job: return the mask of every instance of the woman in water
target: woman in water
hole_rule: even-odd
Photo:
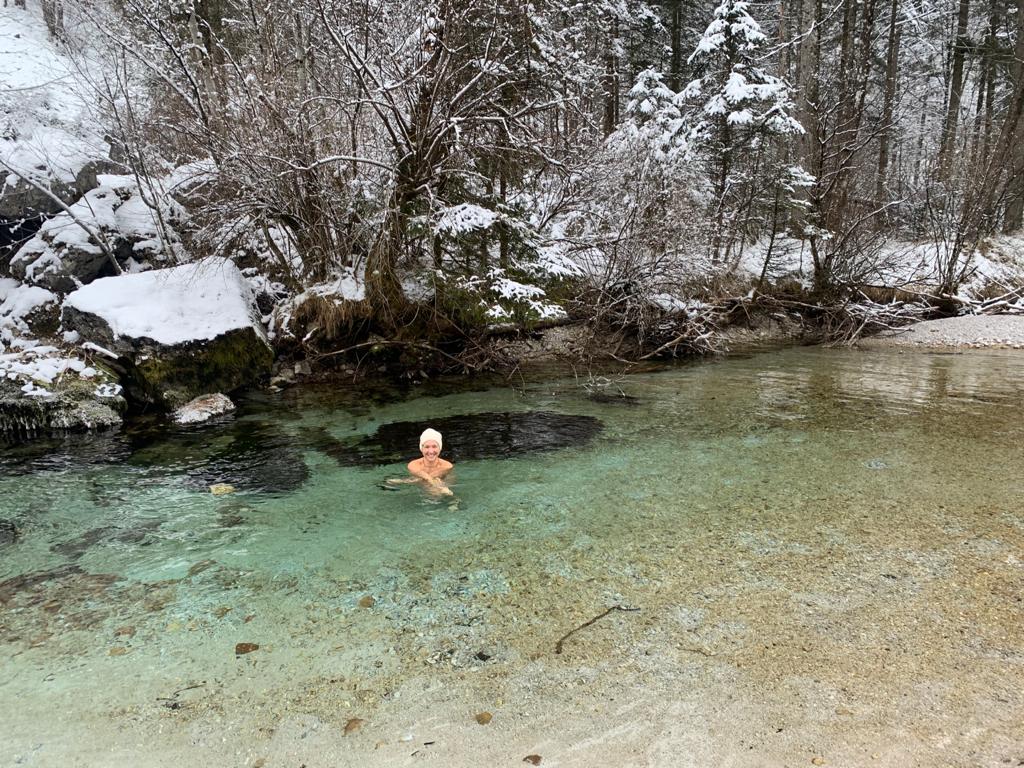
[[[421,481],[425,482],[431,492],[449,496],[454,495],[452,491],[445,482],[444,478],[453,468],[453,464],[439,457],[442,446],[442,435],[432,428],[428,428],[420,435],[419,446],[422,456],[409,462],[407,466],[408,470],[413,477],[406,480],[392,480],[388,482],[412,482]]]

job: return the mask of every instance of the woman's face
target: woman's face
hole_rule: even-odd
[[[440,447],[436,441],[432,440],[427,440],[420,446],[423,457],[429,461],[437,460],[440,451]]]

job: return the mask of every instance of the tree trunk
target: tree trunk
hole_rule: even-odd
[[[65,37],[63,0],[42,0],[41,5],[44,21],[50,37],[61,42]],[[25,5],[23,1],[20,6],[24,9]]]
[[[1018,116],[1018,121],[1012,134],[1011,145],[1011,166],[1007,192],[1007,205],[1004,213],[1003,224],[1004,233],[1014,232],[1024,226],[1024,120]],[[1017,36],[1014,54],[1013,76],[1015,93],[1019,95],[1024,93],[1024,0],[1017,0]]]
[[[886,190],[890,152],[890,144],[892,133],[898,69],[899,53],[901,41],[901,26],[897,23],[898,13],[898,0],[891,0],[886,63],[886,75],[883,102],[883,111],[879,145],[879,158],[876,178],[875,201],[876,205],[883,205],[887,200]]]
[[[673,92],[678,92],[682,86],[681,76],[683,55],[681,43],[682,19],[682,0],[670,0],[669,4],[670,24],[670,71],[667,85]]]
[[[388,331],[397,330],[398,319],[402,316],[405,305],[405,297],[396,273],[396,268],[402,252],[406,226],[405,216],[402,209],[404,204],[401,193],[395,192],[377,237],[368,254],[366,268],[366,299],[371,308],[373,317]]]
[[[615,129],[618,123],[619,109],[619,91],[618,58],[615,52],[615,41],[618,35],[618,20],[611,20],[611,35],[608,41],[605,56],[605,70],[603,78],[604,104],[603,131],[605,136],[610,135]]]
[[[798,95],[798,115],[805,132],[800,139],[800,152],[803,162],[803,167],[816,178],[820,178],[821,170],[820,139],[818,113],[819,103],[820,41],[819,22],[821,18],[821,0],[804,0],[801,4],[802,16],[799,20],[799,27],[802,37],[796,62],[795,91]]]
[[[949,174],[951,158],[955,138],[964,83],[964,63],[969,44],[967,33],[970,0],[959,0],[956,36],[954,47],[948,104],[942,131],[939,154],[939,170],[940,178],[947,178]]]

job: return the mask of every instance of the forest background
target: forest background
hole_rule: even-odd
[[[104,139],[111,171],[131,177],[128,191],[151,209],[156,230],[144,249],[110,250],[103,275],[228,255],[250,278],[279,352],[315,358],[367,344],[432,344],[442,363],[496,330],[575,320],[585,322],[599,342],[611,333],[629,333],[639,353],[698,350],[707,345],[707,324],[725,298],[769,296],[791,309],[865,306],[870,300],[920,299],[949,313],[984,302],[1019,303],[1021,283],[978,268],[996,237],[1019,230],[1024,220],[1024,0],[783,0],[777,3],[616,0],[440,0],[234,0],[44,0],[41,11],[53,44],[69,57],[94,109],[91,129]],[[23,275],[60,255],[42,246],[14,255],[40,224],[22,217],[7,251]],[[46,186],[54,173],[46,163],[18,167],[8,154],[9,181]],[[26,94],[4,94],[10,141]],[[79,222],[101,247],[105,222]],[[866,326],[855,312],[841,333]]]

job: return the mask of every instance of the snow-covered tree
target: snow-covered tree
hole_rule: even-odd
[[[792,162],[786,162],[786,139],[804,133],[801,125],[790,113],[793,106],[788,84],[759,65],[759,50],[767,37],[749,11],[749,3],[744,0],[724,0],[714,11],[713,18],[688,61],[700,75],[688,83],[680,94],[681,100],[696,109],[697,114],[687,139],[705,164],[713,182],[714,198],[711,202],[713,216],[712,257],[726,259],[737,236],[741,238],[761,222],[757,215],[758,198],[773,199],[775,189],[790,172]]]
[[[688,146],[686,124],[678,104],[678,95],[667,86],[661,73],[652,69],[646,69],[638,75],[636,82],[630,90],[626,110],[626,119],[609,141],[612,146],[642,146],[654,160],[663,162],[672,160],[684,154]]]

